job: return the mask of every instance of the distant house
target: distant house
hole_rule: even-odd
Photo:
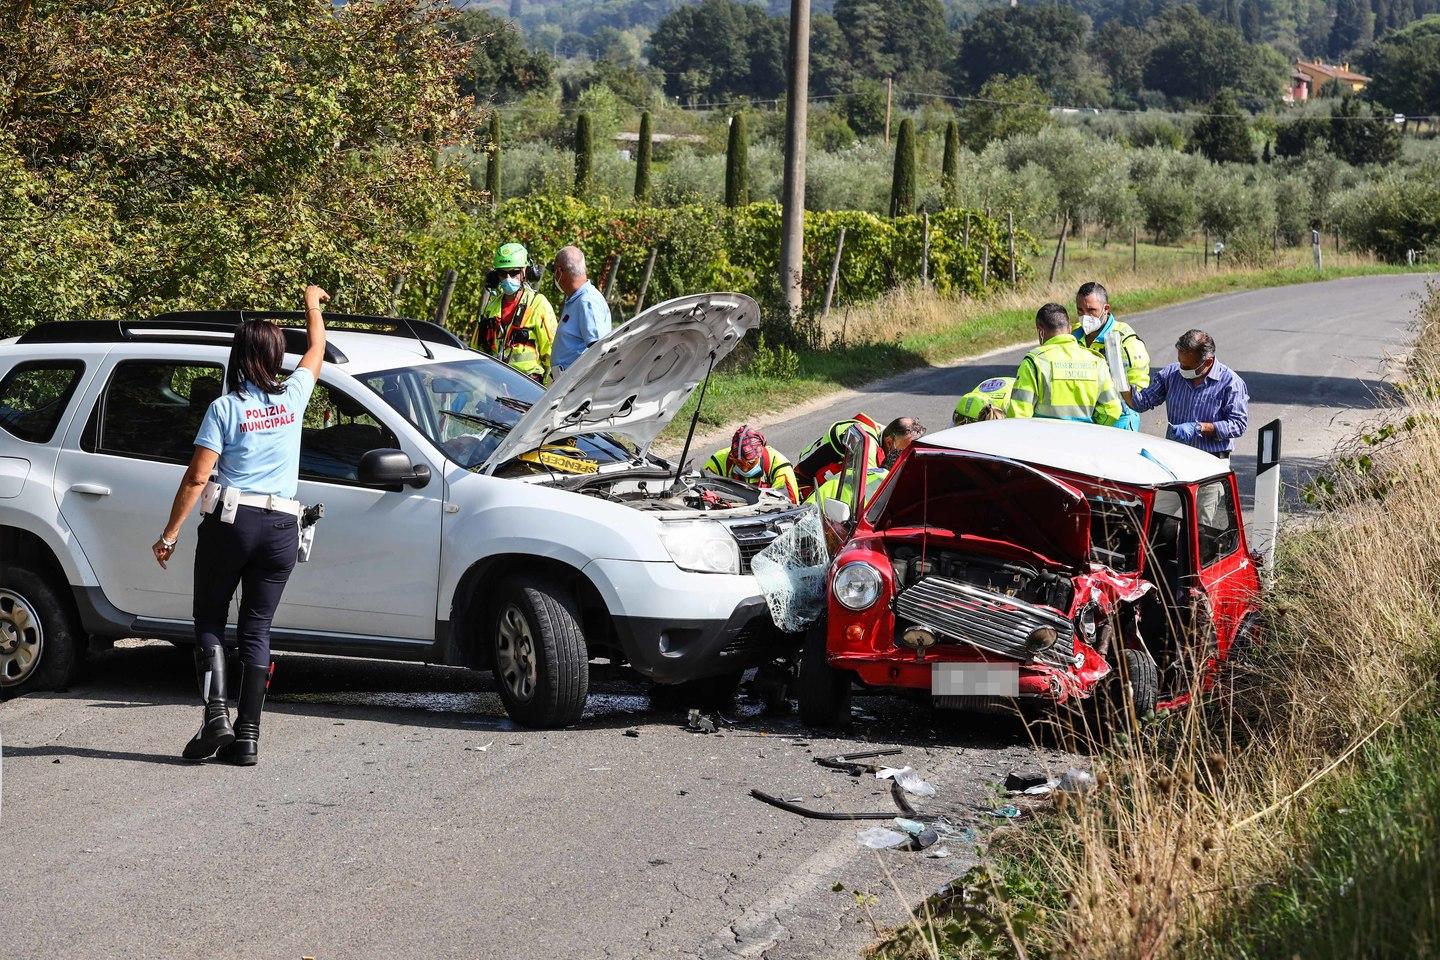
[[[1348,92],[1358,92],[1364,89],[1372,78],[1350,71],[1348,63],[1339,66],[1300,60],[1295,62],[1291,77],[1291,86],[1284,98],[1286,102],[1297,103],[1306,101],[1316,96],[1324,85],[1333,81],[1338,83]]]
[[[618,132],[614,137],[621,158],[627,160],[632,159],[632,149],[638,146],[639,134],[631,132]],[[653,133],[651,139],[653,144],[676,143],[704,143],[704,137],[691,134],[677,134]]]

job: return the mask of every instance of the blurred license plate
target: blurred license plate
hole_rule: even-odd
[[[932,696],[1018,696],[1018,664],[992,663],[934,663],[932,667]]]

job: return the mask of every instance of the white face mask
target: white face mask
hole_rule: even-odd
[[[1084,333],[1089,336],[1096,334],[1103,328],[1108,321],[1109,316],[1097,318],[1082,314],[1080,320],[1081,326]]]
[[[1202,361],[1201,365],[1193,370],[1180,367],[1178,373],[1185,379],[1191,381],[1198,379],[1203,375],[1202,370],[1208,361]]]

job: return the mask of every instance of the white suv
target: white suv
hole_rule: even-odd
[[[755,302],[738,294],[705,294],[662,303],[619,328],[543,389],[521,373],[470,350],[438,326],[418,321],[331,315],[323,373],[305,414],[298,500],[326,505],[309,563],[297,566],[274,620],[273,644],[282,649],[492,668],[511,717],[530,725],[564,725],[581,715],[592,657],[627,664],[656,681],[731,690],[744,668],[792,654],[799,638],[776,629],[748,561],[801,514],[781,496],[723,479],[681,474],[676,465],[648,453],[649,444],[711,370],[759,320]],[[231,336],[241,313],[176,313],[141,322],[71,321],[44,324],[0,345],[0,695],[65,685],[87,647],[133,636],[192,640],[193,517],[167,571],[147,551],[163,523],[206,407],[221,392]],[[303,330],[286,329],[289,355],[303,350]],[[299,314],[250,314],[284,321]]]

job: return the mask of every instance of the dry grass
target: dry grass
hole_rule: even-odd
[[[1056,952],[1082,958],[1164,958],[1205,954],[1203,930],[1213,925],[1256,884],[1284,871],[1290,859],[1291,826],[1314,785],[1344,766],[1359,746],[1400,718],[1406,708],[1432,702],[1440,618],[1440,516],[1440,351],[1426,338],[1440,334],[1440,288],[1433,288],[1421,316],[1421,335],[1404,390],[1413,425],[1375,443],[1360,444],[1369,460],[1356,459],[1337,477],[1320,521],[1293,532],[1281,560],[1278,583],[1267,599],[1270,634],[1243,665],[1226,674],[1224,693],[1111,749],[1101,761],[1102,788],[1086,801],[1062,809],[1053,830],[1038,833],[1043,848],[1031,863],[1044,863],[1065,907],[1049,911],[1038,940]]]

